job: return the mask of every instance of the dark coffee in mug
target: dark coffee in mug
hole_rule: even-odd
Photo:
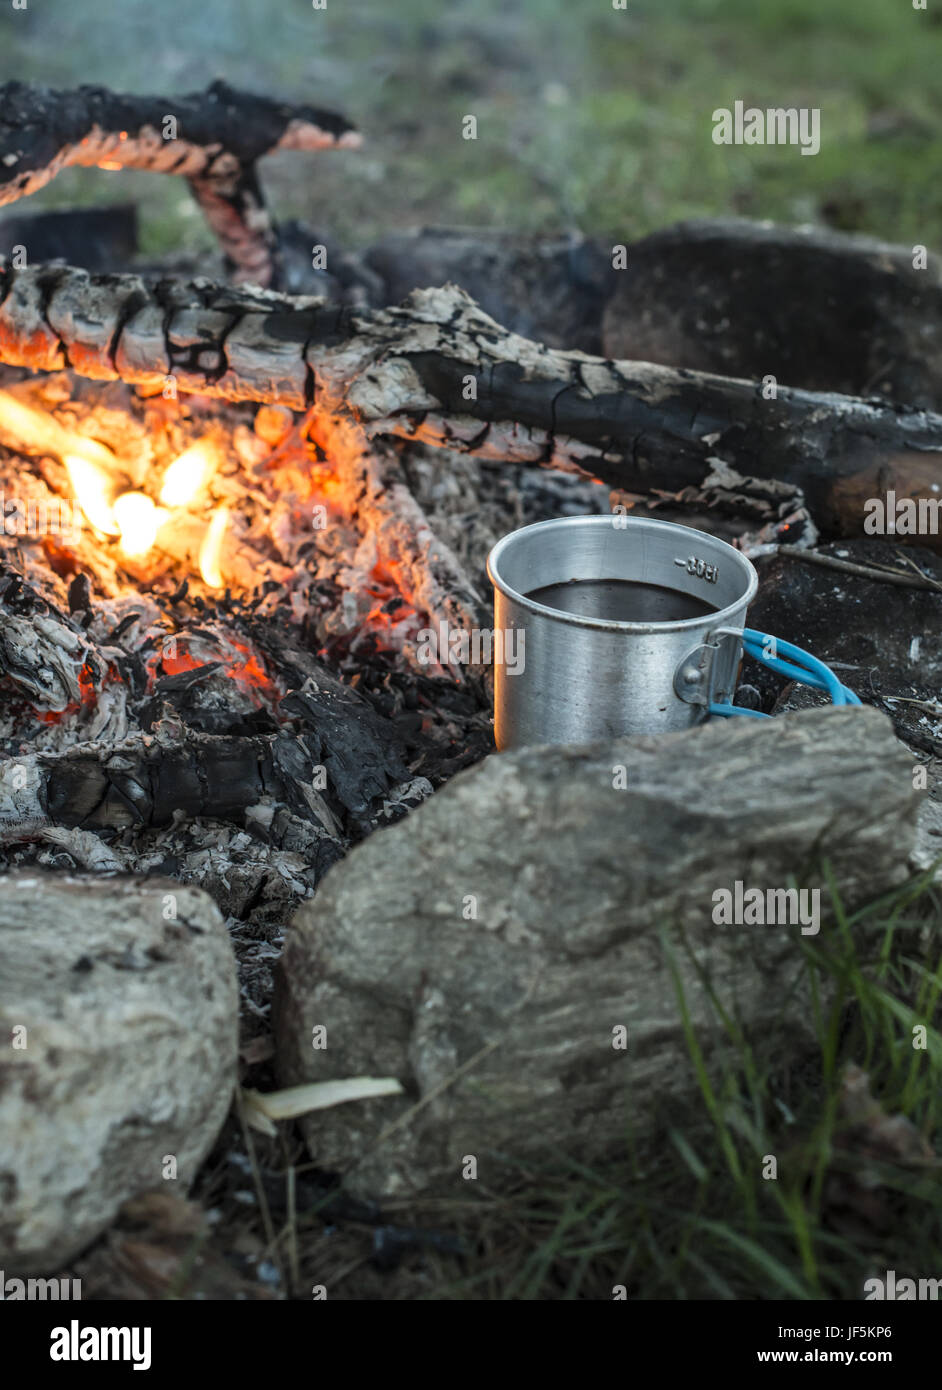
[[[610,621],[635,622],[668,622],[706,616],[716,611],[715,606],[700,596],[683,593],[657,584],[616,579],[575,580],[547,585],[527,593],[527,597],[540,604],[573,615]]]

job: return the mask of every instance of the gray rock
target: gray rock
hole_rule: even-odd
[[[162,1184],[166,1156],[177,1158],[177,1188],[187,1188],[225,1118],[236,1074],[238,1001],[233,950],[219,911],[204,892],[165,880],[104,879],[28,872],[0,879],[0,1178],[0,1268],[51,1274],[109,1225],[121,1202]]]
[[[320,1165],[343,1172],[350,1190],[380,1196],[453,1189],[465,1155],[474,1155],[482,1177],[493,1154],[551,1157],[563,1150],[589,1161],[623,1146],[628,1132],[651,1132],[661,1107],[695,1089],[662,929],[673,951],[694,1029],[707,1054],[723,1036],[700,970],[721,1002],[765,1048],[808,1035],[810,1003],[802,990],[801,926],[717,926],[713,921],[714,891],[742,883],[765,890],[818,883],[816,860],[826,855],[845,901],[862,900],[905,878],[917,806],[908,757],[895,741],[889,721],[875,710],[828,708],[765,723],[744,718],[662,738],[636,738],[577,748],[537,748],[494,757],[456,777],[404,822],[374,835],[329,872],[314,901],[302,907],[289,932],[277,976],[274,1018],[279,1072],[284,1085],[363,1073],[399,1077],[408,1095],[337,1107],[303,1122],[311,1154]],[[326,1026],[327,1048],[314,1049],[312,1028]],[[613,1046],[619,1026],[628,1029],[627,1051]],[[615,787],[619,764],[627,769],[627,789]]]

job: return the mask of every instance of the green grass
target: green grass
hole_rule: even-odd
[[[735,215],[824,223],[897,241],[942,246],[941,16],[883,0],[630,0],[628,11],[615,11],[607,0],[453,0],[329,2],[319,13],[304,0],[161,0],[159,21],[145,0],[47,0],[23,13],[0,8],[0,78],[15,76],[64,85],[95,81],[130,90],[187,91],[217,76],[265,93],[342,108],[361,125],[369,141],[361,155],[279,156],[263,172],[277,210],[333,232],[349,244],[363,244],[392,229],[428,222],[479,224],[548,232],[576,227],[607,240],[629,240],[683,217]],[[712,111],[738,99],[759,105],[810,105],[822,109],[822,152],[810,159],[793,148],[723,148],[712,144]],[[210,244],[173,179],[139,181],[145,249],[150,253]],[[125,197],[125,176],[73,172],[38,197],[48,205]],[[465,114],[478,117],[478,140],[460,138]]]
[[[686,1021],[688,1054],[697,1079],[698,1101],[674,1116],[642,1151],[628,1134],[623,1163],[594,1169],[556,1155],[537,1165],[504,1159],[499,1189],[421,1213],[422,1220],[458,1224],[475,1254],[457,1278],[452,1264],[442,1263],[429,1297],[460,1299],[611,1299],[614,1286],[625,1285],[629,1299],[862,1299],[865,1280],[895,1268],[899,1276],[942,1278],[942,1165],[919,1167],[867,1157],[841,1114],[844,1069],[851,1064],[867,1071],[875,1107],[887,1116],[902,1114],[942,1156],[942,895],[928,873],[858,912],[847,913],[832,888],[831,924],[816,938],[802,938],[807,986],[814,1001],[815,1046],[790,1046],[790,1036],[771,1026],[765,1039],[749,1041],[712,995],[725,1044],[703,1056],[676,973],[679,1015]],[[686,949],[682,936],[665,930],[661,940],[670,960]],[[927,1050],[912,1048],[914,1023],[929,1025]],[[777,1158],[777,1179],[762,1176],[767,1154]],[[863,1163],[876,1188],[855,1187]],[[761,1051],[773,1037],[776,1051]],[[874,1210],[887,1218],[874,1226]]]

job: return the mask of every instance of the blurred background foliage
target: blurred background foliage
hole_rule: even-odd
[[[327,0],[323,10],[303,0],[30,0],[25,11],[0,2],[0,75],[66,86],[85,82],[170,95],[202,88],[217,76],[260,93],[340,109],[361,127],[368,140],[361,154],[285,155],[268,161],[261,170],[277,213],[300,218],[354,247],[389,230],[426,223],[498,226],[542,233],[570,229],[624,242],[683,217],[728,214],[865,231],[894,241],[942,246],[942,7],[914,10],[909,0],[632,0],[620,11],[608,0]],[[42,207],[132,199],[141,205],[143,247],[149,253],[209,247],[211,240],[183,185],[169,178],[71,170],[34,201]],[[796,147],[716,147],[712,142],[712,111],[740,100],[759,106],[816,106],[821,109],[822,149],[816,157],[802,157]],[[478,140],[461,139],[462,116],[478,118]]]

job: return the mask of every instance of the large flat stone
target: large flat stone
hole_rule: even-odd
[[[884,716],[870,709],[825,709],[761,723],[744,718],[661,738],[628,739],[581,748],[538,748],[492,757],[454,779],[402,823],[374,835],[329,872],[314,901],[302,907],[288,935],[276,986],[275,1023],[279,1069],[284,1084],[366,1073],[400,1078],[408,1096],[337,1107],[303,1122],[312,1155],[320,1165],[343,1172],[351,1189],[380,1196],[454,1187],[465,1155],[477,1156],[482,1174],[492,1154],[551,1156],[562,1149],[589,1160],[619,1149],[629,1129],[651,1132],[663,1104],[695,1089],[672,973],[660,933],[665,930],[696,1033],[707,1055],[723,1035],[706,984],[761,1046],[793,1048],[812,1016],[804,988],[801,926],[715,925],[713,893],[737,882],[764,890],[821,883],[818,862],[825,855],[846,901],[877,894],[905,877],[917,808],[909,760]],[[311,1045],[316,1026],[327,1027],[327,1048]],[[628,1029],[628,1050],[613,1047],[620,1026]]]

